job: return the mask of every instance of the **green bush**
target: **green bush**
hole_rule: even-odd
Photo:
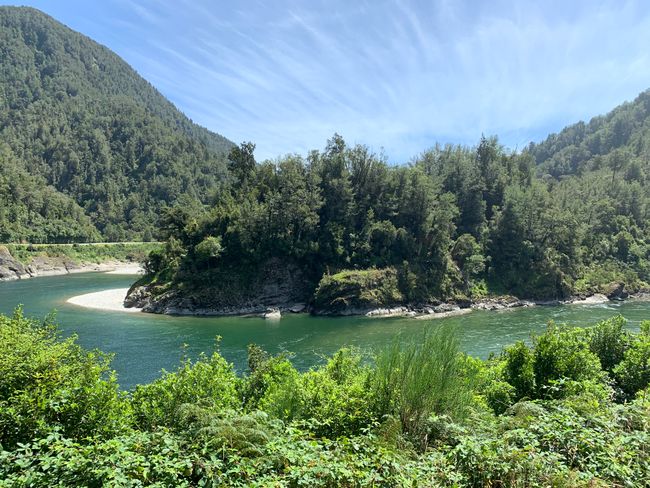
[[[300,420],[311,431],[320,436],[331,438],[347,435],[357,435],[372,424],[375,418],[370,408],[369,369],[362,365],[362,358],[358,351],[347,349],[341,349],[324,366],[301,374],[291,374],[284,377],[281,381],[274,384],[260,402],[260,407],[273,415],[286,420]]]
[[[611,324],[601,324],[593,331],[588,332],[581,329],[569,329],[550,323],[544,334],[533,338],[533,346],[529,347],[522,341],[505,349],[503,356],[504,361],[503,378],[506,382],[513,386],[516,400],[556,397],[557,398],[574,395],[581,382],[588,381],[600,382],[604,386],[606,382],[606,376],[602,371],[598,356],[589,348],[593,347],[604,355],[609,354],[608,349],[609,345],[604,343],[604,335],[611,329]]]
[[[109,368],[110,357],[97,351],[87,352],[76,344],[76,336],[62,340],[51,318],[41,322],[25,318],[19,307],[12,317],[0,316],[0,343],[2,350],[0,357],[0,446],[10,448],[34,438],[43,437],[54,431],[58,431],[71,438],[78,439],[88,436],[108,437],[120,433],[131,423],[130,409],[124,394],[119,392],[115,374]]]
[[[185,451],[181,439],[166,432],[142,432],[136,431],[104,440],[94,440],[88,443],[79,443],[55,433],[9,452],[0,452],[0,486],[15,487],[23,486],[49,488],[53,486],[64,487],[82,486],[89,487],[116,487],[161,486],[190,487],[193,463],[197,455]]]
[[[374,408],[378,418],[388,415],[394,415],[400,419],[403,431],[414,440],[421,449],[425,449],[428,442],[426,425],[430,415],[448,415],[454,419],[462,419],[466,414],[473,400],[471,385],[472,378],[465,377],[462,358],[458,349],[458,338],[450,327],[425,328],[424,335],[419,343],[402,344],[398,338],[388,347],[378,354],[372,384]]]
[[[534,396],[536,382],[535,379],[535,358],[533,352],[524,342],[520,341],[514,345],[506,348],[504,352],[505,365],[504,372],[505,380],[514,387],[517,399],[530,398]]]
[[[622,361],[626,350],[628,348],[630,340],[630,334],[623,329],[626,322],[623,316],[618,316],[603,321],[588,330],[589,342],[589,349],[599,358],[602,369],[609,372]]]
[[[270,390],[290,384],[298,379],[299,374],[285,355],[280,355],[272,358],[256,345],[249,345],[248,349],[249,357],[249,365],[251,372],[249,376],[244,378],[241,384],[243,403],[247,409],[255,409]],[[288,408],[278,397],[274,401],[275,414],[279,418],[291,417],[295,408]],[[290,398],[285,398],[285,401],[290,401]]]
[[[534,367],[536,396],[542,397],[562,395],[562,389],[557,382],[565,379],[578,381],[589,380],[599,377],[603,377],[598,357],[590,351],[589,344],[585,339],[583,329],[568,329],[557,326],[551,323],[544,334],[534,338]]]
[[[512,405],[517,394],[515,388],[509,383],[505,381],[492,381],[486,388],[484,392],[488,406],[493,410],[495,414],[499,415],[503,413]]]
[[[613,373],[618,385],[623,391],[628,399],[632,399],[637,392],[644,390],[650,385],[650,321],[646,321],[641,324],[641,330],[639,334],[633,337],[628,348],[624,353],[623,357],[619,364],[614,368]]]
[[[221,409],[236,408],[242,406],[238,391],[240,379],[234,374],[233,367],[221,356],[216,352],[211,356],[202,355],[194,364],[189,359],[185,360],[176,372],[164,372],[161,378],[147,385],[138,385],[133,393],[133,402],[135,419],[138,426],[144,429],[150,429],[160,426],[175,427],[178,422],[179,408],[186,404],[197,404],[217,411]]]
[[[13,318],[0,317],[0,411],[2,442],[0,449],[0,486],[55,486],[318,487],[413,486],[568,487],[645,486],[650,478],[650,404],[646,399],[650,322],[643,323],[640,334],[630,334],[622,358],[611,372],[619,383],[631,385],[622,404],[613,403],[605,373],[590,346],[607,358],[619,339],[619,317],[585,330],[569,330],[552,326],[529,347],[522,342],[486,362],[459,354],[457,336],[447,327],[428,328],[420,341],[403,343],[398,340],[377,355],[373,366],[356,350],[344,349],[333,355],[326,363],[300,374],[284,356],[271,357],[255,345],[249,348],[250,374],[239,379],[221,355],[201,356],[196,362],[184,361],[177,370],[135,390],[131,398],[119,395],[102,356],[82,351],[71,339],[61,339],[50,324],[26,320],[18,309]],[[523,390],[538,398],[514,403]]]
[[[315,306],[321,311],[334,312],[343,312],[348,309],[361,308],[369,308],[396,304],[402,301],[403,297],[398,287],[398,277],[395,268],[387,268],[383,269],[346,270],[331,275],[327,274],[323,276],[315,292],[314,299]]]
[[[283,423],[276,421],[272,421],[266,413],[258,411],[247,414],[231,410],[219,410],[207,409],[195,404],[185,404],[179,408],[177,429],[192,439],[192,443],[204,450],[220,454],[224,460],[230,457],[253,457],[262,455],[264,446],[279,433]]]

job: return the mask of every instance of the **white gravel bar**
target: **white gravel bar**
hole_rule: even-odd
[[[68,299],[67,303],[87,308],[111,311],[116,311],[133,313],[142,311],[138,308],[128,308],[124,307],[123,302],[129,288],[119,288],[117,289],[111,289],[75,296]]]
[[[144,269],[138,264],[127,264],[123,265],[116,265],[114,269],[106,272],[106,274],[127,275],[137,275],[144,274]]]

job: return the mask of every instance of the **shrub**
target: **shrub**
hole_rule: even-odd
[[[413,439],[421,449],[425,449],[428,443],[426,426],[428,418],[433,414],[448,415],[453,419],[463,418],[472,402],[471,379],[463,376],[463,361],[458,349],[458,340],[454,331],[448,327],[426,328],[420,344],[414,342],[403,344],[397,339],[377,356],[375,371],[372,380],[374,407],[378,417],[393,414],[400,418],[403,431]]]
[[[208,236],[193,248],[194,250],[197,262],[208,266],[219,258],[224,251],[220,237]]]
[[[119,392],[115,374],[109,368],[111,357],[96,351],[87,352],[77,345],[75,336],[62,340],[51,318],[41,322],[25,318],[19,307],[11,317],[0,316],[0,445],[9,448],[57,430],[72,438],[82,438],[88,436],[110,436],[120,432],[129,425],[131,417],[125,397]]]
[[[626,320],[620,315],[610,319],[602,321],[588,330],[589,349],[599,358],[602,369],[611,372],[615,366],[619,364],[623,358],[630,341],[630,335],[627,331],[623,330]]]
[[[361,365],[362,358],[358,351],[346,348],[339,351],[330,359],[324,367],[304,373],[301,378],[302,418],[310,421],[310,428],[319,435],[331,438],[336,438],[343,436],[357,435],[372,424],[374,417],[370,408],[369,387],[369,369]]]
[[[645,389],[650,385],[650,321],[646,321],[641,324],[641,331],[638,335],[634,336],[620,363],[614,368],[613,373],[619,387],[621,388],[628,399],[633,399],[636,393]]]
[[[274,357],[269,357],[268,354],[256,345],[248,345],[248,361],[251,374],[243,380],[241,384],[243,404],[247,409],[251,410],[257,408],[260,401],[270,389],[286,383],[292,379],[296,379],[299,375],[289,360],[284,354]],[[278,412],[278,408],[279,404],[274,407],[276,415],[280,418],[285,418],[288,414],[283,412],[284,404]]]
[[[454,331],[444,326],[426,330],[422,341],[403,344],[398,339],[376,356],[376,366],[365,364],[359,351],[344,348],[319,367],[300,374],[283,355],[273,358],[256,346],[249,347],[250,376],[239,381],[228,363],[219,354],[183,362],[177,371],[136,389],[131,400],[138,422],[133,425],[127,399],[116,393],[114,379],[96,376],[106,367],[97,354],[84,353],[71,339],[61,340],[49,322],[38,323],[24,319],[19,309],[13,318],[0,317],[0,411],[2,442],[0,449],[0,486],[206,486],[261,487],[273,486],[356,487],[432,486],[567,487],[646,486],[650,475],[650,408],[646,399],[650,350],[650,322],[642,323],[640,335],[630,334],[628,347],[611,374],[631,385],[628,394],[638,398],[623,404],[613,404],[596,355],[590,349],[596,334],[610,338],[596,344],[617,344],[617,323],[601,324],[593,330],[571,331],[553,327],[534,341],[531,349],[521,342],[488,362],[460,355]],[[543,399],[510,403],[526,388]],[[596,349],[609,357],[610,346]],[[484,400],[498,415],[484,408]]]
[[[321,436],[336,438],[343,435],[356,435],[373,423],[374,417],[370,408],[369,393],[369,369],[363,366],[361,355],[354,349],[341,349],[324,366],[299,375],[298,373],[285,376],[280,382],[274,383],[260,402],[260,408],[279,418],[287,420],[300,420],[311,431]]]
[[[495,414],[499,415],[505,412],[513,403],[516,396],[516,390],[510,383],[503,381],[493,381],[485,389],[485,395],[488,406],[493,410]]]
[[[87,443],[79,443],[55,433],[10,452],[0,452],[0,486],[24,486],[45,488],[55,486],[64,487],[83,486],[87,487],[190,486],[194,454],[185,452],[181,445],[181,440],[165,431],[157,432],[132,432],[109,439],[95,439]]]
[[[241,403],[238,393],[239,380],[233,370],[232,364],[228,363],[222,356],[216,352],[211,356],[201,355],[194,364],[188,359],[184,361],[176,372],[163,372],[163,377],[149,384],[137,386],[133,393],[133,402],[135,418],[138,426],[145,429],[151,429],[158,426],[174,427],[178,421],[178,410],[182,405],[191,403],[216,410],[226,408],[233,408],[240,407]]]
[[[231,410],[215,411],[211,409],[206,409],[194,404],[185,404],[180,407],[178,412],[179,428],[187,437],[191,438],[192,444],[207,452],[219,453],[224,460],[231,456],[240,457],[238,456],[252,457],[262,455],[264,446],[274,437],[278,435],[282,423],[277,421],[273,422],[264,412],[258,411],[247,414]]]
[[[342,312],[350,308],[369,308],[399,303],[404,299],[398,288],[398,277],[395,268],[387,268],[383,269],[347,270],[331,275],[323,275],[314,295],[314,303],[319,310],[331,312]]]
[[[562,391],[552,385],[559,380],[566,379],[580,381],[602,377],[600,363],[597,356],[589,350],[589,344],[584,338],[584,331],[580,329],[565,329],[550,323],[545,333],[534,339],[534,367],[536,394],[539,398],[544,397],[562,395]]]
[[[504,377],[507,382],[514,387],[516,399],[529,398],[534,397],[535,385],[535,373],[534,369],[535,363],[535,358],[533,352],[524,342],[520,341],[514,345],[506,348],[503,355],[505,359]]]

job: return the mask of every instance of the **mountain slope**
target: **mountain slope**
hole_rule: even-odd
[[[613,171],[627,170],[637,172],[642,167],[648,168],[650,157],[650,90],[645,90],[632,102],[622,104],[605,115],[592,118],[589,123],[579,122],[565,128],[557,134],[552,134],[540,144],[531,144],[527,149],[534,157],[542,172],[556,177],[609,167]]]
[[[70,198],[82,208],[105,239],[113,240],[151,238],[154,234],[161,207],[173,203],[183,194],[202,200],[218,187],[225,173],[225,155],[233,145],[230,141],[193,123],[113,52],[35,9],[19,7],[0,7],[0,118],[1,164],[32,175],[38,191],[49,185]],[[62,240],[44,233],[38,240]],[[12,239],[27,239],[27,235],[15,235]]]
[[[41,178],[31,175],[24,170],[19,162],[0,147],[0,214],[0,242],[19,242],[25,240],[29,242],[46,242],[55,243],[97,241],[101,236],[83,210],[73,199],[50,186]]]

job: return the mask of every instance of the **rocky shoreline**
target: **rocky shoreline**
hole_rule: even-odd
[[[120,272],[121,269],[127,269],[131,272],[134,267],[138,263],[115,261],[109,261],[101,263],[78,263],[58,257],[48,257],[40,256],[36,257],[27,265],[25,265],[13,257],[4,247],[0,246],[0,281],[9,281],[48,276],[57,276],[75,273],[90,272]]]
[[[169,291],[157,297],[153,298],[146,286],[136,286],[131,289],[124,302],[126,308],[140,308],[143,312],[174,315],[219,316],[253,316],[277,319],[287,313],[309,313],[326,316],[364,316],[373,318],[412,317],[418,319],[436,319],[467,314],[475,310],[502,311],[536,306],[579,305],[592,305],[628,299],[650,300],[650,292],[643,290],[636,293],[627,292],[623,283],[614,283],[605,288],[608,293],[597,293],[577,296],[562,300],[523,300],[513,296],[506,296],[485,298],[474,301],[468,300],[455,302],[420,305],[401,305],[372,308],[350,308],[334,313],[327,310],[317,310],[304,303],[284,302],[270,306],[265,303],[250,303],[244,306],[221,307],[215,308],[196,306],[191,298],[178,296],[174,291]]]
[[[262,316],[268,318],[278,318],[278,314],[289,313],[300,313],[309,311],[306,303],[292,302],[281,302],[271,306],[261,301],[257,303],[252,302],[245,305],[212,308],[196,305],[191,298],[178,297],[171,291],[153,299],[146,286],[133,286],[124,300],[125,308],[137,308],[149,313],[172,315],[211,316]]]

